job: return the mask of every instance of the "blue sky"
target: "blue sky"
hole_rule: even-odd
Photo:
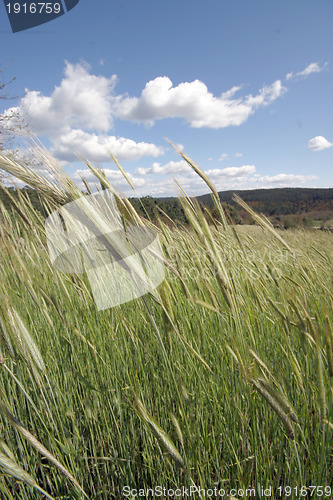
[[[174,176],[191,196],[208,191],[202,180],[190,171],[164,138],[172,140],[210,176],[219,190],[290,186],[332,187],[333,130],[332,67],[333,31],[333,3],[329,0],[176,0],[82,0],[67,14],[40,27],[12,34],[3,3],[0,3],[0,62],[2,68],[7,67],[4,78],[17,77],[7,92],[21,97],[14,101],[0,101],[0,113],[14,106],[26,117],[31,127],[79,184],[81,175],[91,178],[85,166],[76,160],[78,154],[103,167],[112,184],[127,195],[134,195],[110,159],[110,152],[114,154],[131,177],[138,195],[174,196]]]

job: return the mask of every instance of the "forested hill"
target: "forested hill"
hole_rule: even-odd
[[[261,212],[268,216],[298,214],[313,212],[322,212],[333,211],[333,188],[324,189],[316,188],[276,188],[274,189],[260,189],[250,190],[228,191],[219,192],[220,200],[231,205],[236,205],[232,198],[234,193],[237,194],[253,208],[257,211]],[[211,197],[208,193],[197,198],[201,203],[209,207],[213,206]]]
[[[248,214],[233,201],[233,194],[236,193],[256,211],[265,214],[274,224],[287,226],[296,225],[318,225],[319,221],[329,221],[333,226],[333,189],[299,188],[279,188],[275,189],[268,189],[225,191],[218,193],[230,219],[235,223],[251,223]],[[174,221],[187,224],[187,220],[179,200],[175,197],[163,198],[154,198],[146,195],[140,199],[136,198],[130,198],[131,202],[140,215],[147,217],[155,221],[157,214],[162,214],[161,210]],[[40,197],[36,191],[28,187],[24,187],[20,191],[29,197],[33,206],[46,218],[47,214],[43,208]],[[214,210],[212,199],[210,193],[196,198],[201,205],[210,209],[214,218],[218,217]],[[8,210],[13,204],[4,191],[0,189],[0,200]],[[9,188],[10,195],[16,200],[18,194],[14,188]]]

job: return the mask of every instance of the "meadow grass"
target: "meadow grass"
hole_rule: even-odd
[[[166,263],[166,278],[154,294],[104,311],[97,311],[86,276],[60,273],[54,270],[48,258],[43,219],[22,195],[9,212],[1,205],[0,364],[0,430],[0,494],[3,499],[42,499],[44,490],[52,498],[121,498],[124,485],[134,488],[196,486],[226,490],[255,488],[255,498],[262,498],[262,488],[272,488],[272,499],[280,498],[277,487],[331,486],[333,477],[332,444],[333,308],[333,238],[331,234],[297,230],[274,230],[263,217],[253,215],[260,225],[227,227],[224,220],[209,226],[199,206],[185,197],[181,200],[190,224],[185,228],[160,222],[157,227]],[[33,173],[33,167],[8,161],[2,155],[0,166],[22,178],[42,193],[50,211],[65,200],[69,201],[81,195],[52,161],[44,161],[58,181],[55,187]],[[137,225],[143,223],[127,200],[117,198]],[[108,188],[113,189],[96,168],[96,178]],[[25,241],[24,248],[16,243],[20,237]],[[219,203],[213,191],[214,204]]]

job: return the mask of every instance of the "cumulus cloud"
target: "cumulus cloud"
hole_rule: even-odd
[[[157,157],[164,153],[164,149],[151,143],[139,142],[126,138],[106,134],[113,126],[113,117],[112,106],[117,97],[113,94],[117,79],[116,74],[108,78],[91,74],[87,65],[83,63],[74,65],[66,62],[63,79],[48,97],[37,91],[27,90],[18,107],[8,109],[5,113],[9,118],[8,123],[12,126],[11,117],[24,116],[26,121],[33,132],[40,135],[47,135],[52,144],[51,151],[57,159],[67,162],[76,160],[78,155],[88,158],[92,161],[99,162],[111,161],[110,152],[120,160],[138,160],[145,156]]]
[[[321,136],[317,136],[308,141],[308,148],[312,151],[318,151],[329,148],[333,146],[333,143],[328,141],[325,137]]]
[[[140,167],[136,169],[135,174],[138,175],[145,175],[154,174],[169,175],[177,173],[191,172],[192,170],[185,160],[181,160],[179,161],[170,161],[163,165],[157,162],[153,162],[152,167],[144,168]]]
[[[73,64],[66,61],[63,78],[48,96],[37,90],[27,90],[18,107],[8,109],[5,113],[10,117],[17,112],[26,117],[31,129],[39,135],[46,136],[50,139],[52,153],[62,162],[75,161],[78,155],[100,163],[110,161],[110,152],[121,160],[137,160],[147,156],[157,158],[167,150],[152,143],[138,142],[125,137],[118,137],[110,133],[117,119],[127,120],[149,124],[167,118],[181,118],[192,127],[217,129],[230,126],[238,126],[245,122],[253,113],[278,99],[286,90],[280,80],[264,86],[254,94],[240,94],[241,86],[235,86],[217,96],[210,92],[204,82],[197,80],[190,82],[182,82],[175,86],[167,76],[160,76],[146,83],[139,97],[116,94],[117,75],[106,77],[93,74],[86,63]],[[161,174],[185,174],[189,167],[183,162],[170,162],[166,164],[154,163],[151,167],[137,169],[138,175]],[[242,167],[232,167],[228,169],[212,171],[212,175],[216,175],[220,178],[232,177],[233,169],[254,167],[246,165]],[[299,73],[293,74],[301,76],[324,70],[317,63],[313,63]],[[310,146],[318,137],[309,142],[310,149],[317,150],[332,145],[325,138],[326,144]],[[219,160],[225,159],[227,154],[222,154]],[[240,172],[233,177],[244,175]],[[183,149],[180,144],[177,149]]]
[[[205,172],[208,176],[212,178],[227,177],[240,177],[247,176],[252,174],[256,172],[256,167],[253,165],[243,165],[245,166],[237,167],[228,167],[224,169],[213,169],[205,171]]]
[[[261,176],[258,178],[258,182],[273,185],[280,187],[287,186],[297,186],[306,182],[317,179],[318,177],[314,175],[286,174],[282,173],[274,176]]]
[[[206,170],[205,172],[213,182],[218,191],[231,190],[285,187],[294,187],[303,185],[318,178],[312,175],[285,174],[285,173],[273,175],[258,175],[254,166],[244,166],[240,167],[229,167],[226,169],[216,169]],[[154,176],[150,176],[149,180],[144,176],[153,172],[147,172],[141,174],[137,169],[134,175],[129,175],[136,189],[135,195],[141,196],[148,195],[160,197],[167,196],[174,196],[179,193],[179,189],[173,179],[173,175]],[[177,172],[175,176],[177,181],[188,195],[193,196],[197,196],[207,193],[207,186],[202,179],[191,170],[186,172]],[[119,171],[115,171],[110,169],[104,169],[107,177],[113,185],[127,196],[133,196],[133,191],[129,186]],[[83,188],[85,187],[80,183],[82,174],[89,181],[93,183],[96,180],[90,170],[82,170],[75,171],[73,176],[74,180]],[[169,172],[163,172],[164,175]]]
[[[256,178],[255,178],[254,174],[256,170],[254,165],[249,166],[245,166],[239,167],[229,167],[225,169],[216,169],[206,170],[205,172],[214,184],[218,191],[230,190],[247,189],[258,187]],[[175,177],[187,194],[196,196],[202,194],[207,193],[208,189],[207,186],[201,178],[193,172],[188,175],[183,175]]]
[[[172,177],[175,176],[177,180],[185,191],[190,195],[195,195],[202,194],[207,192],[207,186],[203,181],[183,159],[176,162],[172,161],[162,165],[156,162],[149,168],[139,168],[135,170],[135,175],[145,176],[152,175],[143,187],[143,190],[138,190],[143,194],[150,194],[158,196],[174,196],[175,192],[175,186]],[[211,179],[218,190],[233,189],[240,189],[244,185],[255,181],[254,174],[257,168],[253,165],[245,165],[238,167],[229,167],[222,169],[210,169],[203,171]],[[159,180],[157,174],[165,176],[163,180]]]
[[[74,161],[80,156],[96,162],[106,162],[110,161],[110,152],[121,161],[128,160],[138,160],[145,156],[159,157],[164,152],[163,148],[157,146],[151,143],[139,142],[139,143],[127,138],[121,137],[98,135],[94,133],[89,133],[79,129],[73,129],[67,133],[59,136],[54,139],[54,145],[51,149],[52,154],[57,158],[68,162]]]
[[[78,127],[105,132],[112,128],[113,123],[111,110],[112,92],[116,84],[116,74],[108,78],[91,74],[87,65],[81,63],[74,65],[66,62],[64,73],[64,77],[60,83],[49,96],[45,96],[39,91],[26,89],[25,96],[21,99],[19,108],[14,108],[24,114],[33,131],[38,134],[44,134],[67,130],[71,127]]]
[[[174,87],[171,79],[164,75],[148,82],[142,92],[140,97],[130,97],[124,96],[115,103],[116,114],[120,119],[151,124],[156,120],[168,118],[184,118],[191,127],[198,128],[206,127],[216,129],[231,126],[237,126],[243,123],[260,107],[266,106],[282,95],[285,89],[279,79],[269,86],[265,86],[255,95],[250,94],[236,99],[234,94],[239,91],[240,87],[235,87],[217,97],[213,95],[202,81],[198,80],[190,82],[184,82]]]
[[[324,65],[320,67],[318,63],[314,62],[308,65],[303,71],[295,73],[293,72],[287,73],[286,78],[286,80],[290,80],[290,79],[306,77],[309,75],[313,73],[318,73],[324,70],[328,65],[326,61]]]
[[[221,162],[227,159],[228,158],[228,154],[226,153],[222,153],[218,160],[220,162]]]
[[[255,168],[245,168],[243,167],[237,167],[240,169],[238,173],[234,172],[233,175],[227,175],[217,169],[210,171],[209,176],[218,191],[233,190],[284,187],[296,187],[317,179],[317,176],[311,175],[283,174],[285,173],[269,176],[255,175]],[[185,191],[190,195],[198,195],[207,193],[207,187],[199,176],[185,176],[177,177],[177,180]],[[164,190],[164,193],[172,187],[166,182],[160,184],[160,188]]]
[[[133,190],[129,187],[128,183],[122,174],[119,170],[103,169],[104,174],[105,173],[106,177],[115,188],[122,191],[125,190],[133,195]],[[92,172],[88,169],[78,169],[71,176],[78,185],[83,188],[85,184],[81,183],[82,177],[90,183],[96,183],[96,178]],[[128,172],[127,174],[134,186],[140,188],[145,184],[145,180],[142,178],[137,178]]]
[[[134,174],[139,175],[158,174],[162,175],[183,174],[187,174],[195,178],[198,177],[191,167],[183,160],[178,161],[171,161],[163,165],[157,162],[153,163],[152,167],[146,168],[137,168]],[[240,167],[229,167],[222,169],[214,169],[206,170],[203,172],[213,180],[222,177],[241,177],[252,174],[256,171],[255,165],[245,165]]]
[[[115,117],[133,121],[151,123],[159,119],[177,117],[183,118],[193,127],[199,128],[203,127],[218,128],[242,124],[259,107],[267,105],[279,97],[285,91],[280,79],[268,86],[263,86],[255,96],[251,94],[237,98],[236,94],[240,91],[240,86],[235,86],[218,96],[214,96],[202,81],[183,82],[175,87],[167,76],[160,76],[146,83],[140,97],[119,96],[115,92],[117,76],[113,75],[109,78],[91,73],[88,65],[84,63],[74,64],[66,62],[63,79],[50,95],[43,95],[39,90],[27,90],[16,111],[23,111],[32,129],[38,134],[49,134],[64,133],[71,129],[93,130],[104,134],[113,127]]]
[[[257,173],[255,165],[244,165],[237,167],[229,167],[222,169],[216,168],[203,171],[212,181],[218,191],[231,190],[285,187],[294,187],[303,185],[317,179],[316,175],[308,175],[280,173],[275,175],[261,175]],[[169,162],[164,165],[155,162],[150,168],[140,168],[135,171],[135,175],[144,177],[145,175],[155,174],[150,176],[148,181],[137,189],[137,193],[141,195],[149,194],[155,196],[173,196],[178,193],[177,186],[173,181],[173,173],[177,181],[188,195],[193,196],[197,196],[208,192],[207,186],[204,182],[193,170],[188,167],[184,171],[183,168],[187,165],[182,161],[177,162]],[[164,175],[161,179],[157,174]]]

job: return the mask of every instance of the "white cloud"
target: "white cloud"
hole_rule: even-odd
[[[233,87],[227,91],[221,94],[221,97],[224,99],[229,99],[235,95],[241,88],[241,86],[235,86]]]
[[[76,127],[105,132],[109,130],[113,124],[111,109],[112,99],[111,95],[116,83],[116,74],[109,78],[90,74],[86,65],[82,64],[74,65],[66,62],[63,79],[58,87],[57,85],[50,96],[45,96],[39,91],[26,90],[25,96],[21,99],[19,109],[25,116],[32,130],[37,134],[49,134],[63,132],[72,127]]]
[[[139,97],[115,94],[117,79],[116,74],[108,78],[93,74],[85,63],[73,64],[66,62],[63,78],[49,95],[44,95],[38,90],[27,90],[18,107],[9,109],[5,113],[9,116],[12,110],[25,114],[32,129],[38,134],[48,136],[51,143],[51,150],[58,160],[65,162],[76,160],[77,154],[94,162],[109,162],[111,152],[121,161],[130,160],[134,161],[149,156],[156,158],[165,153],[166,149],[152,143],[140,142],[110,134],[116,118],[147,123],[166,118],[183,118],[192,127],[200,128],[205,127],[216,129],[224,127],[241,125],[257,110],[268,105],[280,97],[286,90],[279,79],[267,86],[263,86],[257,93],[237,96],[241,91],[241,86],[234,86],[217,97],[211,93],[204,82],[198,80],[180,83],[174,86],[171,80],[166,76],[157,77],[146,84]],[[165,164],[155,163],[150,167],[137,169],[137,175],[162,174],[188,174],[190,167],[183,161],[172,161]],[[254,165],[245,165],[241,167],[230,167],[226,169],[214,169],[209,172],[218,179],[237,179],[254,173],[255,169]],[[320,145],[317,137],[308,142],[311,150],[323,149],[332,145],[323,137]],[[296,75],[305,75],[320,71],[326,66],[320,68],[315,62]],[[222,154],[218,161],[223,161],[228,155]],[[177,145],[178,149],[183,149],[183,145]],[[239,152],[234,156],[242,156]]]
[[[143,195],[148,194],[159,196],[175,196],[175,186],[172,178],[175,174],[177,180],[186,192],[190,195],[197,195],[207,193],[208,189],[204,182],[183,159],[177,162],[169,162],[164,165],[154,162],[151,168],[139,168],[135,171],[135,175],[152,175],[141,190],[137,191]],[[229,167],[222,169],[215,169],[205,170],[204,172],[212,181],[218,190],[235,189],[240,189],[250,183],[255,181],[254,176],[256,169],[254,165],[245,165],[240,167]],[[159,180],[156,174],[167,176],[163,180]]]
[[[121,190],[125,190],[133,195],[133,190],[130,188],[128,183],[122,174],[119,170],[105,169],[104,167],[103,171],[114,188]],[[82,189],[84,185],[81,181],[82,177],[86,179],[88,183],[95,184],[95,183],[99,184],[94,174],[88,169],[77,169],[71,176]],[[132,176],[128,171],[127,174],[132,182],[134,186],[140,188],[145,184],[145,180],[141,178],[137,178]]]
[[[243,165],[245,166],[237,167],[228,167],[224,169],[214,169],[205,171],[205,174],[212,178],[227,177],[241,177],[249,175],[255,173],[256,169],[257,168],[253,165]]]
[[[218,191],[231,190],[285,187],[294,187],[303,185],[317,179],[315,175],[288,174],[282,173],[274,175],[261,175],[256,173],[256,167],[253,165],[244,165],[240,167],[228,167],[224,169],[211,169],[203,171],[211,179]],[[146,183],[137,189],[137,193],[141,195],[149,194],[155,196],[174,196],[177,192],[179,195],[178,189],[173,180],[171,175],[161,179],[156,175],[152,175]],[[175,175],[177,181],[188,195],[193,196],[197,196],[208,192],[207,186],[204,182],[192,169],[182,172],[181,169]],[[158,174],[169,175],[172,173],[165,168],[169,164],[161,165],[156,162],[153,166],[147,169],[137,169],[135,175]],[[174,165],[179,164],[180,167],[181,162],[174,162]]]
[[[226,153],[222,153],[218,160],[220,162],[221,162],[228,158],[228,154]]]
[[[259,108],[268,105],[282,95],[286,89],[282,85],[281,80],[277,80],[270,85],[264,86],[255,95],[251,94],[235,97],[242,87],[235,86],[218,96],[214,96],[203,81],[182,82],[175,87],[168,76],[160,76],[146,83],[140,97],[115,94],[117,76],[113,75],[109,78],[91,73],[86,63],[73,64],[66,62],[62,80],[49,95],[43,95],[39,90],[27,90],[18,107],[9,109],[8,111],[22,112],[34,133],[53,136],[66,133],[72,129],[80,129],[105,133],[112,128],[116,117],[126,120],[151,124],[156,120],[168,118],[184,118],[191,127],[198,128],[206,127],[215,129],[241,125]]]
[[[267,175],[263,176],[255,174],[255,170],[254,166],[242,166],[238,172],[224,172],[219,169],[214,169],[206,171],[218,191],[231,190],[285,187],[294,187],[303,185],[318,178],[313,175],[279,174],[271,176]],[[149,180],[144,177],[136,177],[141,174],[136,171],[134,176],[130,177],[136,189],[135,195],[141,196],[148,195],[160,197],[167,196],[174,196],[179,193],[179,189],[175,183],[171,175],[166,177],[150,176]],[[195,172],[191,171],[189,172],[179,173],[175,176],[177,181],[188,195],[193,196],[198,196],[202,194],[206,194],[209,190],[203,181]],[[112,184],[118,189],[128,196],[133,196],[133,192],[119,172],[105,169],[106,174]],[[94,182],[95,180],[90,171],[83,170],[76,172],[74,176],[77,181],[81,178],[78,172],[83,172],[90,181]]]
[[[199,178],[197,174],[193,170],[183,159],[179,161],[171,161],[163,165],[157,162],[153,163],[152,167],[146,168],[137,168],[134,174],[139,175],[158,174],[163,175],[182,174],[186,174],[195,178]],[[214,169],[206,170],[203,172],[213,180],[223,177],[229,178],[234,177],[241,177],[253,174],[256,170],[255,165],[245,165],[240,167],[229,167],[222,169]]]
[[[128,138],[111,136],[98,135],[94,133],[89,133],[79,129],[73,129],[67,133],[59,136],[54,139],[54,145],[51,149],[52,154],[57,158],[68,162],[77,160],[77,155],[88,159],[95,162],[106,162],[111,161],[110,153],[114,155],[119,161],[130,160],[138,160],[145,156],[150,156],[157,157],[164,153],[164,149],[151,143],[140,142],[138,143]]]
[[[184,145],[180,143],[173,143],[173,145],[176,150],[176,151],[183,152],[184,148]],[[170,139],[166,139],[167,141]]]
[[[257,182],[253,174],[255,167],[251,168],[244,166],[246,168],[240,167],[238,173],[235,171],[228,172],[228,169],[214,169],[206,171],[205,172],[209,177],[218,191],[230,190],[247,189],[258,187]],[[194,196],[207,193],[209,190],[207,186],[201,178],[193,172],[189,175],[185,176],[177,176],[176,179],[188,195],[194,195]],[[227,170],[226,172],[222,170]]]
[[[179,161],[170,161],[164,165],[157,163],[158,162],[153,163],[152,167],[146,168],[137,168],[135,172],[136,175],[145,175],[154,174],[169,175],[177,173],[191,172],[192,170],[185,160],[181,160]]]
[[[308,175],[286,174],[282,173],[274,176],[262,176],[258,178],[258,182],[268,184],[266,183],[275,185],[275,187],[280,186],[278,187],[289,186],[297,186],[306,182],[317,179],[318,177],[314,175]]]
[[[318,63],[314,62],[308,65],[303,71],[296,73],[291,72],[286,74],[286,80],[288,80],[300,77],[306,77],[311,74],[314,73],[318,73],[324,70],[328,65],[327,61],[321,68]]]
[[[313,151],[318,151],[329,148],[333,146],[333,143],[329,142],[325,137],[321,136],[317,136],[308,141],[308,148]]]
[[[241,157],[244,155],[242,153],[236,152],[235,155],[235,157]]]
[[[314,175],[280,174],[270,176],[265,174],[264,176],[255,174],[255,168],[243,168],[248,166],[238,167],[244,170],[239,170],[238,175],[227,175],[223,170],[217,169],[206,171],[218,191],[249,189],[287,187],[295,187],[303,185],[318,178]],[[127,196],[143,196],[148,194],[152,196],[161,197],[174,196],[180,193],[178,187],[171,176],[164,178],[160,178],[156,176],[149,177],[149,180],[144,177],[137,177],[138,173],[134,175],[128,174],[135,187],[135,194],[122,175],[118,170],[107,169],[103,169],[111,183],[114,187]],[[184,191],[191,196],[197,196],[205,194],[209,191],[204,181],[192,171],[187,173],[181,173],[175,177]],[[80,177],[83,176],[92,184],[96,183],[96,179],[93,175],[90,170],[81,169],[76,171],[72,176],[81,189],[85,189]]]
[[[142,92],[140,98],[123,96],[115,102],[116,115],[122,119],[153,124],[155,120],[170,118],[183,118],[189,123],[191,127],[198,128],[206,127],[216,129],[229,126],[238,126],[245,122],[258,108],[269,104],[282,95],[285,89],[279,79],[269,86],[264,86],[256,96],[249,95],[235,99],[234,95],[240,87],[234,87],[217,98],[209,92],[207,86],[201,81],[184,82],[174,87],[172,81],[166,76],[160,76],[148,82]]]
[[[243,170],[238,171],[238,176],[235,171],[233,175],[225,175],[216,169],[212,171],[206,171],[218,191],[247,189],[270,188],[300,186],[318,178],[313,175],[279,174],[272,176],[263,176],[254,174],[256,168],[249,169],[243,167],[238,167]],[[200,195],[208,192],[208,188],[198,176],[192,175],[188,176],[177,177],[177,180],[188,195]],[[160,183],[160,187],[164,189],[164,192],[172,187],[166,183]]]
[[[173,180],[173,175],[187,194],[191,196],[197,196],[208,192],[207,184],[188,166],[184,160],[169,162],[163,165],[155,161],[150,168],[138,168],[134,174],[128,174],[136,189],[135,195],[142,196],[149,194],[156,197],[173,196],[178,193],[179,189]],[[314,175],[289,174],[281,173],[274,175],[261,175],[256,173],[256,167],[252,165],[245,165],[238,167],[229,167],[222,169],[211,169],[203,171],[211,179],[218,191],[231,190],[286,187],[294,187],[303,185],[318,178]],[[115,187],[128,196],[133,196],[133,192],[122,175],[118,170],[104,169],[108,179]],[[76,170],[73,177],[79,185],[82,175],[90,182],[97,182],[90,170]]]
[[[27,90],[18,107],[7,110],[5,114],[10,117],[15,110],[23,116],[33,132],[42,135],[47,135],[52,143],[51,150],[53,154],[58,160],[67,162],[76,160],[78,154],[94,162],[105,162],[110,161],[110,152],[120,160],[138,160],[145,156],[157,157],[164,153],[164,149],[151,143],[139,142],[126,138],[106,134],[113,126],[112,106],[117,97],[113,95],[117,79],[115,74],[109,78],[91,74],[87,65],[83,63],[74,65],[66,62],[63,78],[60,83],[49,96],[44,96],[38,91],[31,91]]]

